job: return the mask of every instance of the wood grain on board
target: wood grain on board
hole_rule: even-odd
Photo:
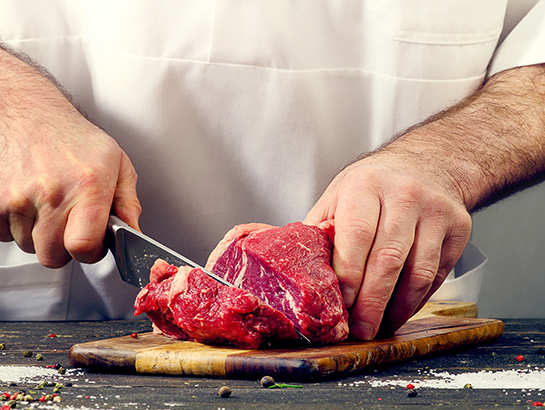
[[[424,309],[390,338],[374,340],[369,342],[349,341],[327,346],[303,346],[291,348],[277,348],[249,350],[218,346],[212,346],[194,342],[174,340],[162,335],[150,333],[139,334],[137,338],[127,336],[74,345],[69,352],[69,360],[73,366],[89,368],[105,371],[113,371],[250,379],[268,375],[280,377],[284,380],[310,381],[347,376],[379,367],[436,354],[443,354],[463,348],[470,348],[494,341],[502,334],[504,326],[500,320],[476,318],[477,309],[474,304],[462,302],[429,302]]]

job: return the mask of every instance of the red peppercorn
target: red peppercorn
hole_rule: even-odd
[[[415,387],[414,385],[410,383],[411,384],[409,384],[405,387],[408,389],[414,389]]]
[[[137,338],[138,337],[137,333],[132,333],[131,336],[133,338]]]
[[[543,406],[543,403],[538,401],[534,402],[533,401],[532,405],[537,407],[539,406]]]
[[[524,356],[522,355],[518,355],[516,358],[517,361],[522,362],[524,360]]]
[[[48,336],[51,338],[53,338],[57,337],[56,334],[52,333]]]
[[[1,408],[1,410],[11,410],[11,406],[9,405],[3,405]]]
[[[46,401],[46,396],[41,396],[39,399],[40,402],[42,402]]]
[[[10,394],[7,392],[3,392],[2,395],[4,397],[7,399],[9,399]]]

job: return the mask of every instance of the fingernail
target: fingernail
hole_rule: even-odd
[[[352,306],[355,300],[356,296],[356,292],[352,287],[345,285],[341,285],[340,288],[343,299],[346,307],[348,308]]]
[[[351,325],[350,331],[351,335],[360,340],[367,341],[371,340],[374,336],[374,328],[367,323],[363,322],[358,322]]]

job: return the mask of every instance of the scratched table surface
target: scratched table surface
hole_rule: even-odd
[[[371,371],[347,378],[310,383],[298,383],[299,387],[267,389],[262,387],[259,380],[239,380],[150,375],[100,373],[70,367],[67,360],[68,349],[74,344],[145,332],[151,329],[150,321],[62,322],[0,322],[0,394],[24,391],[34,397],[34,402],[17,402],[16,409],[184,409],[314,409],[437,408],[445,409],[538,408],[540,403],[545,402],[545,375],[541,387],[490,385],[490,376],[486,378],[485,388],[480,388],[479,383],[471,379],[472,388],[445,386],[440,374],[467,376],[474,373],[486,371],[492,374],[516,371],[545,374],[545,319],[504,319],[505,330],[500,339],[491,344],[446,355],[431,357]],[[55,394],[63,400],[59,402],[36,401],[45,394],[53,395],[54,383],[60,383]],[[218,388],[228,385],[232,392],[228,399],[217,396]],[[410,398],[405,380],[414,384],[417,395]],[[64,375],[56,369],[59,365],[65,370]],[[517,356],[524,356],[522,361],[517,360]],[[0,405],[6,405],[7,401],[0,401]],[[437,386],[430,385],[437,379]],[[43,387],[43,380],[49,384]]]

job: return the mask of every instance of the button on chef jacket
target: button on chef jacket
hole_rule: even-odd
[[[0,39],[27,54],[46,68],[62,83],[91,117],[119,142],[131,159],[139,175],[137,190],[143,207],[142,231],[202,264],[224,233],[236,224],[256,221],[279,225],[303,219],[334,175],[349,161],[384,142],[397,133],[465,97],[485,81],[490,63],[495,72],[512,67],[544,61],[545,2],[534,0],[398,0],[198,0],[88,0],[3,0],[0,4]],[[13,242],[0,247],[0,320],[43,320],[131,318],[136,289],[118,279],[111,256],[92,266],[72,262],[60,269],[41,268],[34,255],[21,253]],[[472,266],[482,268],[482,259]]]

